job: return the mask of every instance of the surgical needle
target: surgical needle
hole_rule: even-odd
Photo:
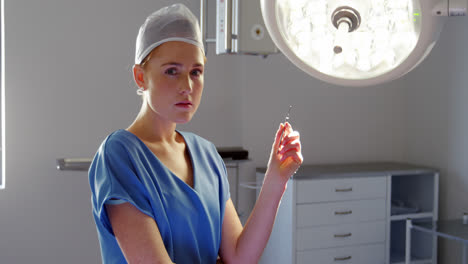
[[[279,147],[280,147],[283,140],[283,136],[285,129],[285,127],[283,127],[283,130],[280,137],[280,141],[278,147],[278,149],[277,153],[279,153]],[[285,117],[285,124],[290,118],[290,113],[292,106],[291,104],[289,107],[289,109],[287,115]]]

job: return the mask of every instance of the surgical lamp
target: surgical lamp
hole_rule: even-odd
[[[260,0],[263,18],[267,29],[273,41],[286,57],[298,67],[312,76],[328,83],[345,86],[363,86],[374,85],[390,81],[401,77],[417,66],[430,52],[437,40],[446,18],[450,16],[466,16],[467,0]]]

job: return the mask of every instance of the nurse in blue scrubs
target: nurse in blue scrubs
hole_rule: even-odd
[[[192,133],[177,130],[175,125],[189,122],[199,106],[204,85],[205,55],[197,19],[184,5],[176,4],[157,11],[148,17],[141,27],[137,38],[135,64],[133,70],[134,78],[143,102],[139,113],[134,121],[128,128],[115,131],[104,140],[97,152],[89,171],[89,178],[92,195],[93,216],[97,227],[103,263],[160,263],[201,264],[221,262],[228,263],[257,263],[269,238],[280,201],[286,188],[286,183],[302,163],[301,147],[298,133],[287,123],[281,124],[273,141],[268,167],[261,191],[253,210],[244,228],[241,224],[230,197],[226,168],[214,145],[205,139]]]

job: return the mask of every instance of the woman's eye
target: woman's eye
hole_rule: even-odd
[[[202,75],[202,70],[198,69],[194,70],[193,69],[191,73],[193,76],[197,76],[197,77]]]
[[[169,75],[176,75],[177,73],[177,69],[173,68],[170,68],[166,70],[165,73]]]

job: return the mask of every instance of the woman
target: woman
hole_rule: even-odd
[[[189,122],[199,106],[203,88],[205,56],[197,19],[185,6],[177,4],[162,9],[149,16],[139,31],[133,75],[143,102],[139,113],[135,120],[127,129],[114,132],[106,138],[97,152],[89,171],[94,216],[100,241],[103,263],[215,263],[218,257],[225,263],[257,263],[269,238],[279,203],[284,192],[288,180],[302,163],[301,147],[298,133],[287,123],[280,125],[273,144],[267,171],[261,192],[246,225],[242,227],[230,197],[225,167],[213,144],[194,134],[176,130],[176,124]]]

